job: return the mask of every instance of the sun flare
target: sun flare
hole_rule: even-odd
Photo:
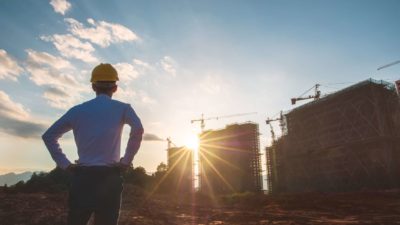
[[[194,134],[192,135],[191,135],[187,138],[186,139],[186,144],[185,144],[188,148],[193,150],[194,151],[198,151],[199,145],[199,139],[196,134],[195,136]]]

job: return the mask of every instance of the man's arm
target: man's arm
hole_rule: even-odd
[[[125,123],[129,125],[131,127],[130,136],[127,145],[126,149],[125,154],[121,160],[122,165],[130,165],[133,159],[140,147],[144,130],[140,120],[131,106],[129,105],[126,110],[124,116]]]
[[[63,169],[67,169],[71,164],[71,163],[67,158],[63,152],[58,142],[58,139],[65,133],[71,130],[72,129],[71,120],[71,110],[70,110],[52,125],[42,136],[42,138],[51,156],[58,166]]]

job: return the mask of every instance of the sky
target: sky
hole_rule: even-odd
[[[270,131],[265,122],[266,117],[275,118],[281,110],[287,111],[293,109],[289,98],[297,97],[317,83],[321,84],[320,91],[325,95],[368,78],[381,79],[392,82],[400,78],[400,64],[377,71],[378,67],[400,59],[400,1],[380,0],[305,0],[301,1],[237,0],[168,1],[160,0],[143,1],[125,0],[112,1],[104,0],[1,0],[0,8],[0,174],[12,171],[39,170],[50,170],[55,166],[40,137],[49,126],[72,106],[95,98],[89,81],[91,70],[101,62],[114,64],[120,74],[119,89],[113,98],[131,104],[141,119],[145,130],[143,145],[134,160],[134,166],[143,166],[148,172],[155,171],[159,162],[166,162],[167,136],[178,146],[185,145],[192,136],[200,132],[200,124],[189,122],[200,117],[202,113],[207,117],[253,112],[258,114],[206,121],[206,129],[220,129],[229,124],[251,121],[259,124],[261,149],[271,142]],[[70,160],[78,159],[73,137],[69,132],[60,140],[63,150]],[[127,141],[128,126],[123,135],[123,144]],[[275,130],[279,135],[279,127],[274,123]]]

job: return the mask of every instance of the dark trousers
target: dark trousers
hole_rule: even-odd
[[[121,175],[118,168],[99,166],[95,166],[91,167],[80,167],[73,169],[69,195],[68,225],[86,225],[92,214],[94,213],[95,225],[116,225],[118,221],[121,199],[121,195],[123,187]]]

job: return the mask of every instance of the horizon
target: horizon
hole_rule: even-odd
[[[16,0],[0,2],[0,24],[3,34],[0,38],[0,175],[8,171],[50,170],[56,167],[39,135],[72,106],[94,98],[89,81],[91,69],[100,62],[109,62],[116,67],[120,75],[119,89],[113,98],[132,104],[144,124],[145,134],[142,146],[133,162],[134,167],[142,166],[148,171],[155,171],[158,164],[167,162],[167,137],[179,146],[187,145],[192,136],[200,132],[200,124],[189,122],[202,116],[213,117],[252,112],[258,114],[206,121],[206,129],[220,129],[229,124],[253,121],[259,125],[262,164],[265,169],[264,149],[271,141],[269,127],[265,125],[265,119],[276,117],[281,110],[290,110],[309,101],[304,101],[292,107],[290,98],[298,96],[317,83],[321,84],[320,91],[325,95],[370,78],[392,82],[399,79],[400,65],[380,70],[376,68],[400,60],[400,30],[396,23],[400,18],[400,2],[395,0],[377,1],[267,1],[213,1],[189,2],[181,0],[170,3],[161,0],[149,2],[124,0],[111,2],[61,0],[55,1]],[[76,149],[71,132],[60,140],[63,150],[71,161],[77,158]],[[128,129],[124,129],[121,150],[121,156],[126,145]],[[279,131],[279,126],[274,124],[275,131]]]

